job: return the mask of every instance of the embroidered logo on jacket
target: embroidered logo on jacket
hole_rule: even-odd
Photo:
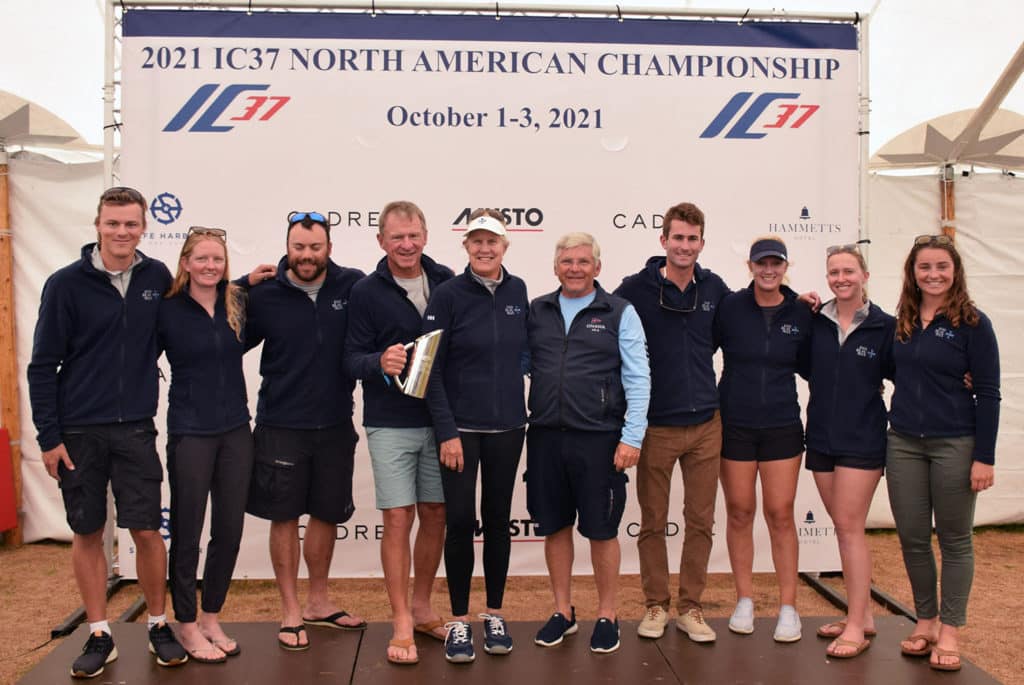
[[[345,308],[347,304],[347,300],[339,299],[334,299],[331,304],[332,309],[336,311],[340,311]]]
[[[940,338],[948,340],[953,340],[956,336],[953,330],[948,329],[945,327],[939,327],[935,329],[935,335]]]
[[[518,305],[507,304],[504,311],[507,316],[519,316],[522,312],[522,308]]]
[[[800,331],[799,327],[793,324],[786,323],[781,325],[780,329],[784,334],[789,335],[799,335]]]
[[[161,296],[160,291],[153,289],[146,289],[141,292],[141,296],[144,301],[150,302],[159,300]]]
[[[877,352],[875,350],[862,345],[856,348],[856,353],[859,357],[863,357],[873,359],[877,356]]]
[[[585,327],[593,332],[599,332],[607,330],[607,326],[603,322],[601,318],[597,317],[592,317],[590,321]]]

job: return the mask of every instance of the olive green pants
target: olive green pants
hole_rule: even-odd
[[[918,619],[930,619],[938,615],[943,624],[960,627],[966,623],[966,608],[973,579],[974,563],[972,538],[976,495],[969,486],[974,437],[920,438],[888,430],[886,476],[890,503],[902,549],[903,559],[911,583]],[[936,565],[931,542],[933,516],[941,554],[941,607],[937,600]]]

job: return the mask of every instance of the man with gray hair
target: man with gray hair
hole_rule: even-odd
[[[578,531],[589,540],[598,597],[598,617],[591,639],[592,652],[613,653],[620,645],[616,606],[620,560],[618,528],[624,510],[627,477],[624,471],[637,463],[645,430],[650,388],[650,379],[644,330],[634,307],[625,300],[606,292],[595,279],[601,271],[600,246],[591,234],[570,232],[557,242],[553,269],[562,287],[531,302],[529,322],[529,340],[531,356],[530,423],[527,439],[527,506],[540,534],[545,536],[545,555],[557,610],[537,634],[535,643],[544,647],[554,646],[578,630],[570,593],[574,551],[571,525],[578,519]]]

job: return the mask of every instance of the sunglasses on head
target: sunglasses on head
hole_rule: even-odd
[[[950,236],[944,234],[930,235],[919,235],[915,238],[914,243],[917,246],[933,245],[948,246],[952,246],[954,241]]]
[[[226,240],[226,232],[224,229],[199,226],[191,226],[188,230],[188,235],[190,236],[194,234],[211,236]]]
[[[863,244],[870,244],[870,239],[862,239],[853,243],[830,246],[826,248],[826,256],[830,257],[836,254],[843,253],[860,253],[860,246]]]
[[[290,225],[301,222],[307,219],[307,218],[313,222],[327,225],[327,220],[325,216],[318,212],[309,212],[291,211],[288,216],[288,224]]]

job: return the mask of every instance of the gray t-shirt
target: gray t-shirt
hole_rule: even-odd
[[[126,297],[127,290],[129,286],[133,269],[140,263],[142,259],[137,252],[134,254],[133,263],[126,269],[122,271],[111,271],[106,268],[101,257],[98,245],[93,248],[91,255],[92,265],[99,271],[105,273],[109,278],[112,285],[116,288],[123,298]]]
[[[419,276],[409,279],[395,277],[395,282],[406,291],[408,298],[416,308],[421,316],[424,314],[429,296],[429,285],[424,271]]]
[[[288,281],[307,294],[307,295],[315,305],[317,300],[317,296],[322,286],[323,280],[313,284],[307,283],[293,279],[290,273],[285,273]]]

